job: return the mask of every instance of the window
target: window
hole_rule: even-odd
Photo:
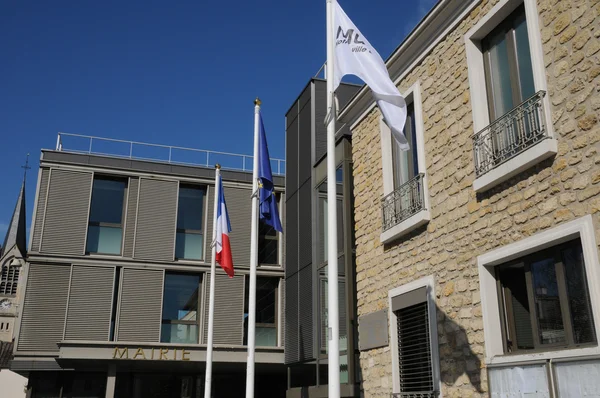
[[[419,174],[418,158],[416,142],[416,133],[415,114],[414,103],[409,103],[407,106],[407,117],[404,130],[404,134],[407,139],[411,149],[407,151],[402,151],[398,142],[392,138],[392,151],[393,167],[394,189],[397,189],[404,184]]]
[[[180,186],[179,193],[176,244],[176,259],[201,260],[203,257],[203,249],[204,245],[203,232],[203,220],[205,189],[202,187],[186,186]]]
[[[278,313],[278,289],[280,278],[264,277],[257,277],[256,282],[257,286],[256,293],[256,316],[255,345],[265,347],[274,347],[278,345],[278,335],[277,331]],[[249,285],[250,283],[249,276],[246,276],[245,287],[244,324],[244,345],[247,345],[248,333],[248,313]]]
[[[2,269],[0,277],[0,295],[7,295],[12,296],[16,295],[17,291],[19,277],[20,271],[20,267],[15,266],[5,265]]]
[[[393,372],[394,382],[393,386],[394,396],[408,396],[412,394],[418,394],[423,397],[436,397],[439,390],[439,365],[437,349],[437,336],[435,306],[433,299],[433,277],[428,277],[400,287],[389,292],[390,322],[393,333],[391,337]]]
[[[199,319],[198,312],[200,301],[200,289],[201,275],[173,273],[165,273],[162,319],[161,338],[161,342],[172,343],[193,344],[197,344],[199,339]]]
[[[499,282],[501,310],[504,315],[505,352],[513,352],[523,350],[538,350],[574,347],[584,344],[597,343],[583,257],[581,242],[577,240],[551,248],[497,267],[497,278]]]
[[[281,264],[279,257],[279,233],[272,227],[260,221],[259,225],[258,260],[258,264],[265,265],[277,265]],[[281,196],[277,195],[277,202],[278,204]]]
[[[318,215],[319,219],[318,243],[318,260],[320,265],[326,264],[328,257],[328,212],[327,189],[327,178],[318,187],[317,191],[318,199]],[[337,211],[338,257],[343,254],[344,246],[344,232],[343,209],[343,169],[340,165],[336,171],[337,204],[336,207]]]
[[[117,255],[121,254],[124,212],[124,205],[127,183],[123,180],[116,179],[105,177],[95,177],[93,183],[86,252],[91,253],[96,253]]]

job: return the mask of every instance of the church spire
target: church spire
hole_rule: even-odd
[[[12,247],[16,245],[20,251],[22,255],[25,255],[26,249],[26,211],[25,188],[26,176],[27,170],[31,168],[28,165],[29,154],[27,154],[27,159],[25,165],[23,167],[25,171],[21,188],[13,214],[10,222],[7,231],[2,247],[0,250],[0,260],[4,255],[5,253],[12,249]]]

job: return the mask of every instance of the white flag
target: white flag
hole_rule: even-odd
[[[408,150],[409,146],[406,138],[403,133],[407,112],[405,100],[389,76],[387,68],[381,57],[348,17],[335,0],[333,31],[335,53],[334,84],[334,90],[338,87],[343,76],[349,74],[355,75],[361,79],[370,87],[374,97],[383,115],[384,120],[391,130],[394,137],[399,142],[401,150]]]

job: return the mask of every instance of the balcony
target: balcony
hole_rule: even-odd
[[[391,394],[391,398],[436,398],[440,395],[437,392],[433,391],[425,391],[421,392],[415,392],[397,393],[393,393]]]
[[[473,136],[473,143],[476,179],[473,184],[475,191],[480,192],[490,188],[510,178],[544,159],[556,154],[557,145],[555,140],[550,137],[546,124],[546,118],[544,106],[545,91],[540,91],[503,116],[497,119],[488,126]]]
[[[381,242],[388,243],[406,233],[428,222],[430,218],[426,206],[424,194],[424,174],[418,174],[412,179],[403,184],[394,191],[387,195],[382,200],[382,227]]]

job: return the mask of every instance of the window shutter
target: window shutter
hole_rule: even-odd
[[[136,221],[137,207],[139,183],[139,179],[133,177],[129,179],[128,189],[127,210],[125,221],[124,246],[123,253],[124,257],[133,257],[133,250]]]
[[[213,344],[220,344],[241,345],[243,341],[244,294],[244,275],[237,275],[232,278],[223,273],[215,273],[215,294]],[[210,274],[207,272],[206,277],[205,313],[204,336],[205,344],[208,336],[208,317],[210,286]]]
[[[41,175],[40,179],[39,190],[37,194],[37,206],[35,212],[34,228],[31,246],[31,252],[39,252],[40,248],[42,232],[42,227],[44,218],[47,194],[49,181],[50,169],[44,168],[40,170]]]

